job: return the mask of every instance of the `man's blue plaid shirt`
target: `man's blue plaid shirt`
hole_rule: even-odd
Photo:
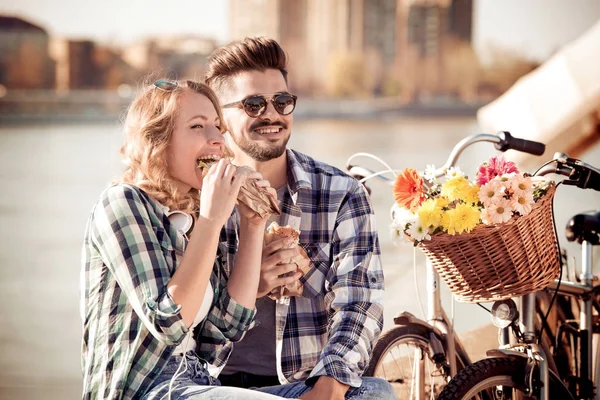
[[[380,334],[383,326],[383,305],[384,279],[380,257],[380,251],[373,210],[366,190],[358,181],[339,170],[293,150],[287,150],[288,174],[288,188],[281,205],[281,224],[291,226],[301,231],[300,242],[311,259],[311,270],[301,278],[304,285],[303,296],[290,298],[288,302],[278,302],[276,309],[276,329],[277,369],[280,382],[287,383],[324,375],[330,376],[345,384],[356,387],[360,386],[362,374],[369,362],[374,343]],[[239,240],[238,233],[239,216],[235,213],[221,233],[221,240],[227,259],[226,266],[234,265]],[[200,354],[218,354],[214,364],[219,367],[225,364],[233,347],[231,342],[212,343],[208,340],[200,340]],[[210,320],[203,327],[210,332]]]

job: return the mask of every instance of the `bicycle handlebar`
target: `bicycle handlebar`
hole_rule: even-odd
[[[551,173],[565,176],[569,179],[562,180],[562,184],[574,186],[583,189],[592,189],[600,192],[600,169],[599,169],[577,159],[568,157],[565,153],[555,153],[554,159],[547,163],[538,170],[535,175],[545,175]]]
[[[468,147],[477,142],[489,142],[494,143],[496,149],[503,152],[510,149],[537,155],[543,154],[545,150],[545,144],[542,143],[514,137],[507,131],[502,131],[495,135],[487,134],[477,134],[466,137],[454,146],[445,164],[440,168],[436,169],[434,176],[439,177],[445,175],[448,169],[456,166],[458,160],[462,152]],[[356,166],[351,164],[352,159],[366,153],[356,153],[347,160],[346,168],[350,175],[364,182],[370,178],[377,177],[389,184],[393,183],[392,179],[380,176],[382,173],[391,172],[387,171],[377,173],[364,167]]]
[[[494,143],[495,148],[503,152],[510,149],[537,155],[543,155],[546,146],[542,143],[514,137],[508,131],[502,131],[495,135],[487,134],[477,134],[464,138],[454,146],[445,164],[434,172],[436,177],[443,176],[449,168],[455,166],[462,152],[468,147],[477,142],[489,142]],[[569,179],[562,180],[562,184],[576,186],[583,189],[592,189],[600,191],[600,169],[592,166],[577,159],[571,158],[562,153],[555,153],[554,158],[542,166],[534,175],[545,175],[550,173],[565,176]],[[348,159],[346,166],[348,173],[362,182],[375,177],[390,185],[394,182],[392,178],[381,176],[393,170],[377,172],[361,166],[350,164],[355,157],[371,155],[364,153],[356,153]]]
[[[501,151],[505,151],[510,149],[531,154],[533,155],[540,156],[544,154],[545,150],[545,144],[538,142],[513,137],[508,131],[502,131],[497,134],[501,141],[495,144],[495,148]]]

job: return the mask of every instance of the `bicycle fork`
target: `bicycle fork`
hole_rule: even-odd
[[[535,330],[535,292],[521,297],[521,313],[516,312],[516,304],[511,299],[495,302],[492,311],[493,315],[497,313],[493,319],[495,325],[499,327],[499,342],[500,348],[487,351],[487,357],[499,357],[522,358],[527,359],[524,378],[525,394],[530,395],[539,393],[538,400],[549,400],[549,377],[547,357],[541,346],[538,345]],[[509,330],[511,326],[517,340],[517,344],[511,345]],[[539,376],[535,375],[539,369]]]
[[[457,358],[462,359],[464,363],[469,364],[470,360],[458,338],[454,334],[453,328],[442,306],[439,281],[440,277],[428,257],[426,261],[427,291],[427,321],[422,320],[407,312],[393,319],[395,323],[401,325],[421,325],[429,331],[430,355],[438,367],[443,369],[445,375],[452,378],[457,372]],[[416,375],[412,377],[411,392],[411,398],[423,399],[425,395],[426,373],[421,353],[415,355],[413,369]]]
[[[534,372],[536,364],[539,369],[540,395],[540,400],[549,400],[549,385],[550,381],[549,377],[547,356],[540,345],[537,344],[537,336],[535,331],[536,303],[536,297],[535,292],[521,297],[521,304],[522,315],[521,322],[524,342],[528,345],[527,350],[529,362],[526,372],[526,383],[529,387],[530,392],[535,393],[535,388],[531,387],[533,380],[531,376]]]

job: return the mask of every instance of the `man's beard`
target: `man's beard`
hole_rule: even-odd
[[[281,145],[270,145],[266,148],[263,144],[270,144],[267,142],[258,142],[242,137],[236,137],[232,135],[230,136],[233,141],[242,151],[253,159],[260,162],[268,161],[282,156],[286,149],[290,136],[287,137]]]

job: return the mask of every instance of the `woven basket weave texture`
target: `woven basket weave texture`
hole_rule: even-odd
[[[457,235],[449,235],[444,233],[433,235],[431,240],[421,242],[420,246],[458,301],[469,303],[493,301],[520,296],[544,289],[559,276],[559,251],[553,223],[552,202],[556,187],[552,183],[545,194],[535,203],[531,212],[525,216],[515,216],[506,223],[479,226],[469,233]]]

